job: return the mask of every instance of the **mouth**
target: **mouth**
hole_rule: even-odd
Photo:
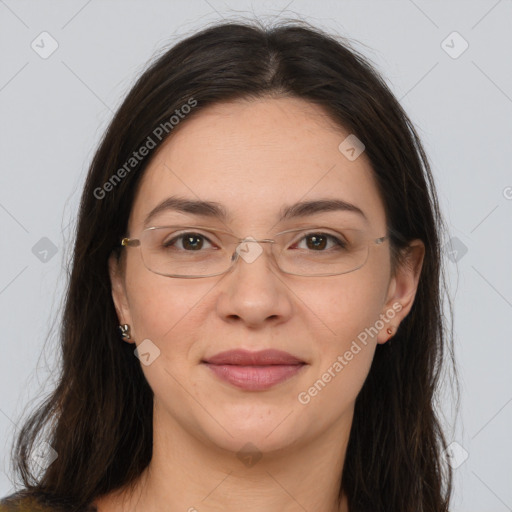
[[[295,376],[305,367],[307,363],[288,353],[276,350],[266,350],[255,352],[243,350],[231,350],[226,352],[222,352],[202,361],[218,378],[238,388],[251,391],[260,391],[268,389]]]

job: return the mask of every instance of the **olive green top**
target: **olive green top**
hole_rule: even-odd
[[[46,504],[40,499],[32,495],[27,494],[26,491],[20,491],[0,499],[0,512],[81,512],[97,512],[95,507],[90,507],[85,510],[71,510],[64,507],[56,507]]]
[[[22,497],[18,497],[16,493],[0,500],[0,512],[51,512],[52,509],[44,506],[39,503],[36,498],[27,496]]]

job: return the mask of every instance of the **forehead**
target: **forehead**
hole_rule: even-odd
[[[283,207],[297,202],[319,199],[340,199],[356,205],[363,210],[371,227],[381,231],[386,226],[384,207],[376,186],[370,163],[364,152],[352,162],[337,148],[350,133],[333,122],[320,106],[294,98],[272,99],[244,100],[216,104],[206,108],[184,122],[159,149],[149,164],[139,185],[130,217],[130,231],[142,229],[144,219],[155,206],[170,196],[177,196],[217,202],[224,206],[233,222],[231,229],[262,229],[273,225]]]

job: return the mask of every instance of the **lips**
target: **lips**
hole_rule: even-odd
[[[286,352],[273,349],[264,350],[256,352],[237,349],[219,353],[204,361],[211,364],[224,365],[254,366],[277,365],[286,365],[303,364],[303,361]]]
[[[239,388],[250,391],[260,391],[268,389],[294,376],[302,370],[306,363],[293,355],[279,350],[270,349],[256,352],[241,350],[232,350],[220,353],[202,361],[219,379]]]

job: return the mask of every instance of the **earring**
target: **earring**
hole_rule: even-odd
[[[390,327],[389,328],[388,327],[386,331],[390,336],[391,338],[393,334],[393,329],[394,328]]]
[[[130,330],[130,326],[127,324],[123,324],[118,326],[121,334],[122,339],[125,341],[130,339],[131,337]]]

